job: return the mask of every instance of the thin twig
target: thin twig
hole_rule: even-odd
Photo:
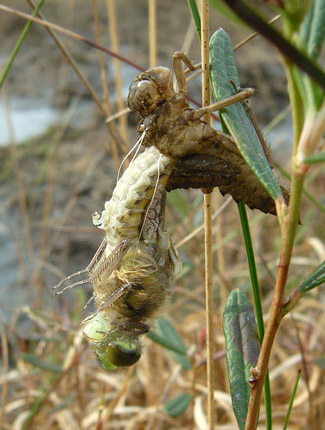
[[[109,116],[111,113],[111,108],[109,98],[108,83],[107,85],[108,79],[102,50],[98,50],[101,73],[102,86],[103,90],[103,104],[105,111],[106,116]],[[92,0],[93,9],[94,15],[94,21],[95,25],[97,42],[101,45],[101,36],[99,20],[98,13],[97,4],[97,0]],[[119,167],[119,162],[120,164],[118,153],[116,140],[113,137],[112,142],[112,151],[114,162],[116,172]],[[106,123],[109,132],[110,126]]]
[[[214,429],[214,365],[213,356],[214,352],[213,333],[213,315],[214,307],[213,302],[212,279],[213,275],[212,270],[212,238],[211,193],[204,193],[204,214],[205,236],[205,283],[206,305],[207,348],[207,377],[208,397],[207,401],[208,417],[208,430]],[[203,108],[211,103],[210,89],[209,56],[209,6],[206,0],[201,0],[201,47],[202,69],[202,104]],[[204,119],[209,124],[211,119],[207,112]]]
[[[156,20],[156,0],[148,0],[148,17],[149,31],[148,29],[149,35],[149,62],[150,68],[154,67],[156,66],[157,58],[157,53]]]
[[[45,20],[37,18],[12,8],[0,5],[0,10],[13,14],[32,21],[62,33],[69,37],[73,38],[105,52],[111,56],[118,59],[123,62],[140,71],[144,71],[144,69],[135,63],[129,60],[125,57],[109,49],[102,46],[95,42],[90,40],[83,36],[77,33]]]
[[[60,41],[53,31],[52,29],[54,29],[65,34],[67,31],[75,35],[78,40],[85,39],[77,34],[63,28],[59,26],[52,24],[45,20],[44,16],[40,13],[37,14],[43,19],[32,19],[36,22],[44,26],[59,48],[83,84],[98,107],[104,116],[107,117],[108,115],[105,107],[95,92],[91,85],[74,60],[72,56],[66,48]],[[127,152],[125,144],[117,129],[113,123],[108,127],[110,133],[112,137],[121,147],[125,153]],[[33,9],[34,7],[32,0],[26,0]],[[101,45],[98,45],[98,49],[102,49],[104,52],[107,51],[105,48],[99,47]],[[30,15],[23,14],[24,19]],[[20,12],[16,11],[20,16],[22,16]],[[70,33],[69,36],[73,37]],[[86,41],[87,39],[83,40]],[[1,10],[1,4],[0,7]]]
[[[106,108],[107,114],[110,115],[111,111],[109,98],[108,83],[107,85],[108,80],[103,53],[101,50],[98,50],[99,60],[101,73],[101,77],[103,93],[103,101]],[[96,37],[97,41],[100,45],[102,44],[101,39],[101,35],[99,19],[98,13],[97,0],[92,0],[92,3],[94,15],[94,21],[96,33]]]
[[[204,224],[202,224],[199,226],[194,230],[186,236],[179,241],[175,246],[176,250],[177,249],[184,245],[199,233],[204,229]],[[233,200],[232,197],[229,196],[212,216],[212,221],[216,219],[224,210]]]
[[[115,0],[107,0],[106,4],[107,8],[108,19],[109,25],[111,44],[112,50],[117,53],[119,52],[118,27],[116,21]],[[114,73],[115,81],[115,86],[117,101],[117,107],[118,111],[124,110],[123,87],[121,66],[121,62],[117,58],[113,58]],[[125,116],[119,117],[119,129],[123,138],[126,143],[128,139],[127,121]]]
[[[233,51],[235,51],[238,49],[239,49],[254,38],[260,34],[257,32],[255,32],[251,34],[236,45],[233,47]],[[280,19],[281,15],[279,14],[275,16],[275,17],[268,21],[268,24],[272,24],[275,22]]]

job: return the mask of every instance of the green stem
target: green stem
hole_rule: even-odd
[[[254,430],[256,426],[260,402],[270,356],[275,337],[281,321],[283,308],[283,302],[294,241],[298,223],[304,180],[305,176],[297,172],[294,163],[291,184],[292,186],[288,214],[282,227],[282,233],[281,250],[277,276],[269,319],[258,360],[257,367],[259,374],[256,385],[251,391],[250,401],[248,411],[245,430]]]
[[[292,110],[293,136],[293,157],[295,156],[301,132],[303,127],[304,121],[304,109],[303,104],[296,81],[295,77],[294,68],[293,64],[289,62],[286,58],[283,58],[285,68],[288,82],[288,88],[290,103]]]
[[[16,44],[7,64],[4,70],[0,80],[0,88],[1,88],[11,67],[16,56],[28,32],[33,22],[30,20],[25,26]],[[37,15],[45,0],[40,0],[38,4],[35,8],[32,15],[34,17]]]
[[[298,387],[299,379],[300,381],[301,370],[299,370],[297,375],[295,383],[293,389],[288,407],[287,415],[286,416],[284,425],[283,430],[286,430],[289,420],[292,409],[293,404],[296,393]]]
[[[238,205],[238,209],[239,213],[243,236],[248,263],[251,282],[252,286],[252,290],[254,303],[257,322],[258,336],[261,343],[264,335],[264,328],[263,313],[261,303],[261,299],[259,289],[256,266],[255,261],[250,232],[246,209],[245,204],[241,201]]]
[[[250,275],[254,304],[257,323],[257,327],[260,344],[262,343],[264,336],[264,324],[262,307],[255,261],[249,226],[245,204],[240,201],[238,208],[241,224],[248,263]],[[270,386],[268,371],[265,379],[264,392],[265,398],[266,430],[272,430],[272,410]]]

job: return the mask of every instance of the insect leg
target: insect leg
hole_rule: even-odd
[[[98,261],[102,255],[103,252],[105,248],[106,242],[106,238],[104,238],[104,239],[97,250],[94,256],[86,268],[77,272],[74,273],[68,276],[62,280],[56,285],[51,289],[57,289],[59,288],[68,281],[73,278],[85,273],[89,273],[89,272],[92,268]],[[83,281],[83,283],[85,283],[89,282],[88,278],[87,280]],[[76,284],[81,285],[82,284],[78,283]],[[72,286],[69,287],[73,288]]]
[[[118,266],[127,252],[132,242],[128,239],[124,239],[114,248],[110,255],[104,258],[103,260],[94,271],[91,271],[91,275],[89,279],[91,283],[95,283],[97,279],[110,276],[110,275]]]
[[[94,318],[99,313],[106,308],[110,306],[115,302],[122,296],[133,288],[131,283],[127,283],[122,285],[110,294],[100,306],[96,311],[95,313],[91,315],[84,319],[83,323],[87,322]]]
[[[244,90],[243,90],[232,96],[226,99],[208,106],[201,108],[196,109],[194,110],[195,114],[195,117],[199,118],[205,114],[207,113],[211,113],[215,111],[223,109],[226,107],[231,105],[245,100],[252,96],[256,93],[256,90],[252,88],[248,88]]]
[[[187,91],[187,88],[186,79],[182,64],[183,63],[191,70],[195,70],[195,67],[191,61],[184,52],[176,52],[173,56],[173,68],[178,87],[178,93],[182,95],[186,95]]]
[[[62,294],[68,290],[75,288],[75,287],[87,284],[91,282],[90,278],[87,278],[87,279],[76,282],[65,287],[61,290],[55,293],[56,296]],[[76,277],[79,272],[75,273],[77,274],[74,274]],[[84,270],[80,272],[86,272],[86,270]]]
[[[95,254],[90,262],[86,268],[87,271],[90,272],[94,266],[99,262],[102,257],[107,242],[106,237],[105,237],[101,243]]]
[[[255,130],[263,150],[266,157],[270,165],[272,166],[272,162],[266,142],[258,124],[255,116],[251,108],[248,100],[244,100],[244,106],[253,126]],[[231,80],[230,82],[233,86],[237,94],[238,94],[239,91],[236,86],[234,82]]]
[[[86,303],[83,308],[85,310],[90,304],[94,299],[94,296],[93,293]]]
[[[109,276],[112,272],[120,263],[130,246],[130,240],[124,240],[119,243],[108,257],[103,257],[103,253],[105,249],[106,243],[106,237],[102,242],[91,261],[86,268],[71,275],[64,279],[52,289],[56,289],[60,287],[66,282],[71,279],[85,273],[91,274],[86,279],[76,282],[65,287],[63,289],[56,293],[56,295],[59,295],[70,289],[74,288],[81,285],[94,282],[98,276]],[[91,270],[97,266],[98,264],[98,268],[94,271]]]

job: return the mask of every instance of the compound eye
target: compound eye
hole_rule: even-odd
[[[98,357],[103,367],[107,370],[112,370],[112,365],[116,367],[123,367],[130,366],[134,364],[140,359],[141,355],[141,345],[138,339],[134,338],[132,339],[127,338],[123,339],[119,339],[105,344],[99,345],[95,349]]]
[[[142,80],[143,81],[133,83],[130,87],[128,98],[128,104],[129,108],[133,111],[137,111],[143,116],[149,114],[152,110],[156,108],[160,99],[160,96],[155,85],[152,81]]]

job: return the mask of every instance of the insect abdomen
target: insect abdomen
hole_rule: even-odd
[[[115,242],[126,237],[129,239],[136,239],[143,224],[145,213],[150,203],[156,187],[157,183],[165,185],[170,174],[171,168],[169,159],[165,156],[159,153],[155,147],[148,148],[133,161],[118,182],[115,188],[111,199],[105,203],[105,208],[101,215],[97,213],[93,215],[93,222],[100,228],[106,230],[109,241]],[[159,174],[159,181],[157,179]]]

